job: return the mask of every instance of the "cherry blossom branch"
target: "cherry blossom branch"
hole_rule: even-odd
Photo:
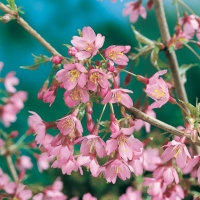
[[[188,102],[188,100],[184,86],[179,73],[179,67],[177,59],[175,52],[170,53],[168,49],[165,52],[166,58],[167,58],[173,79],[178,99]],[[169,41],[171,37],[170,36],[168,25],[166,20],[166,16],[164,11],[163,0],[153,0],[156,16],[158,23],[159,28],[161,35],[162,41],[165,46],[167,46],[168,42]],[[198,150],[194,144],[194,143],[191,142],[191,145],[194,152],[196,155],[198,152]],[[182,110],[182,115],[185,116],[186,116],[184,112]],[[184,106],[184,107],[186,110],[188,109]]]
[[[19,24],[29,33],[43,45],[48,51],[54,55],[62,55],[54,49],[42,36],[41,38],[41,35],[36,32],[29,24],[14,11],[10,9],[5,5],[2,3],[0,3],[0,9],[9,14],[13,16],[17,22]]]
[[[167,49],[165,52],[166,57],[168,61],[169,65],[173,78],[175,87],[177,94],[178,99],[188,102],[188,100],[184,86],[184,85],[179,74],[179,67],[176,55],[174,52],[170,53]],[[164,45],[167,46],[168,42],[169,41],[171,37],[170,36],[168,25],[167,23],[163,5],[163,0],[153,0],[154,6],[159,28],[160,30],[162,40]]]
[[[139,110],[134,107],[130,107],[132,108],[126,108],[136,119],[140,119],[147,122],[172,134],[176,136],[179,136],[180,137],[185,135],[186,136],[189,140],[190,141],[191,141],[190,136],[188,136],[184,134],[184,132],[179,130],[176,128],[159,120],[149,116],[149,115],[146,114]],[[196,145],[200,146],[200,141],[198,141],[194,144],[198,144]]]
[[[6,161],[9,169],[15,182],[18,182],[18,176],[15,168],[12,160],[11,155],[7,154],[6,156],[5,154]]]

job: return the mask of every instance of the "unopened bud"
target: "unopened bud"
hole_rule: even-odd
[[[18,131],[13,131],[11,132],[9,137],[12,138],[16,138],[18,135]]]
[[[53,64],[57,65],[60,64],[61,64],[61,63],[64,59],[64,57],[60,56],[53,56],[51,60]]]
[[[76,48],[74,47],[70,47],[68,50],[68,54],[71,56],[76,56],[74,55],[78,52]]]
[[[12,20],[13,19],[12,15],[8,14],[6,14],[2,17],[2,21],[1,19],[2,23],[6,23]]]

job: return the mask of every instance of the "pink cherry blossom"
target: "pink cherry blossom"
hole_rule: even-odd
[[[4,189],[2,190],[4,190],[9,194],[13,194],[15,190],[16,186],[17,185],[13,182],[11,182],[10,183],[9,178],[7,174],[3,173],[2,169],[0,167],[0,190]]]
[[[113,89],[107,93],[107,94],[104,99],[103,98],[102,104],[105,104],[109,102],[112,103],[120,103],[128,108],[130,108],[134,105],[133,104],[131,97],[126,93],[130,92],[128,93],[134,93],[130,90],[119,88],[117,89]]]
[[[97,34],[97,36],[91,27],[84,27],[82,31],[82,37],[74,36],[71,42],[76,49],[79,52],[75,53],[75,57],[79,59],[77,60],[83,60],[92,57],[97,54],[98,49],[100,49],[103,45],[105,38],[105,37],[100,34]]]
[[[16,115],[18,113],[18,109],[11,103],[7,103],[6,105],[2,106],[0,104],[0,118],[5,127],[9,127],[11,122],[15,122],[17,118]]]
[[[19,80],[16,76],[15,78],[15,72],[9,72],[6,76],[4,81],[5,87],[8,92],[14,93],[16,92],[16,88],[14,86],[19,84]]]
[[[171,166],[160,166],[162,167],[158,167],[153,173],[153,177],[157,179],[160,179],[158,178],[163,177],[164,182],[168,184],[171,184],[174,180],[177,185],[179,182],[179,177],[177,172],[175,168]]]
[[[112,132],[111,139],[110,139],[106,141],[106,151],[108,155],[112,154],[114,151],[118,150],[119,154],[125,161],[132,160],[133,157],[135,152],[137,153],[135,154],[142,154],[143,150],[143,144],[137,139],[133,137],[131,137],[129,136],[133,133],[134,127],[135,126],[128,128],[121,128],[120,131],[113,133]]]
[[[110,84],[108,80],[108,78],[106,74],[106,73],[99,69],[91,69],[88,74],[88,84],[87,86],[89,90],[93,91],[97,91],[97,89],[98,87],[103,88],[107,88],[111,85]]]
[[[64,100],[67,106],[70,107],[70,108],[75,106],[81,103],[81,102],[85,103],[89,101],[89,95],[86,89],[81,87],[77,85],[74,89],[70,90],[71,91],[66,90],[64,94]]]
[[[193,171],[195,167],[196,171],[197,170],[195,175],[195,179],[197,176],[199,184],[200,182],[200,155],[196,156],[193,157],[195,158],[190,159],[186,165],[183,169],[183,173],[185,174],[192,173],[192,169]]]
[[[83,195],[82,200],[97,200],[97,198],[92,196],[90,193],[87,193]]]
[[[39,171],[42,172],[43,170],[47,170],[50,166],[50,162],[52,162],[54,158],[54,156],[49,156],[47,152],[45,152],[41,154],[36,157],[37,159],[37,163]]]
[[[165,162],[169,161],[170,159],[175,158],[176,160],[177,166],[181,168],[185,167],[187,159],[187,158],[191,158],[191,156],[187,149],[186,145],[184,144],[185,140],[185,137],[183,137],[178,140],[173,140],[166,145],[164,146],[167,147],[163,153],[162,153],[161,157],[164,161]]]
[[[21,172],[21,171],[25,171],[27,169],[31,169],[33,167],[33,163],[31,162],[31,158],[27,156],[24,155],[20,157],[17,159],[17,166],[16,164],[17,169]]]
[[[96,158],[97,157],[90,155],[92,156],[86,156],[80,155],[82,156],[79,156],[77,160],[77,164],[79,167],[83,165],[84,166],[88,169],[90,169],[92,176],[97,177],[99,175],[100,171],[100,167]]]
[[[63,135],[73,134],[73,133],[77,132],[81,135],[82,135],[83,129],[83,128],[79,119],[76,117],[78,113],[78,112],[77,108],[73,113],[65,117],[58,120],[57,125],[58,128]]]
[[[128,53],[129,52],[131,47],[129,46],[119,46],[113,45],[109,47],[105,50],[105,57],[110,60],[111,60],[115,63],[119,65],[127,65],[129,60],[127,56],[125,55],[124,54],[124,53]]]
[[[68,90],[70,90],[74,89],[77,84],[81,87],[84,87],[86,84],[86,74],[83,74],[87,72],[87,71],[83,65],[79,63],[74,63],[70,64],[66,64],[64,65],[64,69],[59,70],[56,75],[56,79],[60,82],[61,82],[61,86]]]
[[[164,70],[160,71],[155,74],[149,80],[148,84],[146,86],[145,92],[146,92],[148,96],[155,100],[155,102],[151,104],[149,108],[151,109],[155,108],[159,108],[167,102],[169,101],[170,97],[169,93],[168,86],[165,81],[161,78],[157,78],[161,75],[167,72],[165,71],[167,70]]]
[[[20,110],[24,107],[24,103],[27,99],[27,95],[28,96],[26,92],[22,91],[18,91],[12,95],[9,100],[9,101],[13,103],[13,104],[16,108],[16,109]]]
[[[114,184],[116,181],[117,177],[118,177],[123,180],[129,179],[131,175],[131,170],[129,165],[124,161],[120,159],[113,159],[104,164],[103,167],[105,167],[105,169],[104,174],[107,181],[108,182],[110,183],[111,182]]]
[[[126,7],[123,11],[123,16],[131,15],[129,16],[130,22],[135,23],[138,19],[139,15],[143,18],[145,19],[146,17],[146,11],[144,7],[142,6],[140,1],[135,1],[137,2],[132,1],[130,2],[129,2],[125,4]]]
[[[37,135],[35,139],[37,143],[38,144],[42,144],[45,138],[46,131],[46,127],[45,123],[38,114],[32,111],[28,111],[33,115],[29,116],[28,121],[29,126]]]
[[[80,140],[78,141],[83,140],[81,143],[80,152],[84,155],[88,155],[92,153],[96,153],[98,156],[99,157],[101,158],[106,155],[105,147],[106,145],[104,141],[98,136],[94,135],[90,135],[86,136],[77,140]]]
[[[26,189],[26,186],[22,184],[19,183],[17,186],[15,194],[14,199],[27,200],[31,198],[32,196],[32,191],[28,189]]]
[[[197,30],[199,26],[199,25],[197,21],[195,16],[193,15],[183,14],[185,15],[181,18],[179,18],[179,23],[182,27],[183,25],[183,30],[186,34],[190,34],[192,37],[194,34],[196,29]]]
[[[141,191],[137,191],[137,190],[134,191],[132,187],[128,187],[126,190],[126,193],[120,196],[119,199],[120,200],[142,200]]]
[[[159,155],[159,150],[157,149],[152,149],[151,147],[147,147],[144,151],[143,156],[143,166],[145,170],[153,172],[162,162],[162,161]]]

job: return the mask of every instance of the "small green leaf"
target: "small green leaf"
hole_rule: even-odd
[[[131,26],[132,29],[138,42],[148,45],[155,45],[153,41],[149,39],[137,31],[136,30],[134,26]]]
[[[13,0],[7,0],[7,1],[9,5],[11,10],[16,10],[16,8],[15,1]]]
[[[33,64],[35,65],[25,66],[20,66],[20,68],[25,69],[32,70],[36,70],[39,66],[39,65],[43,63],[42,61],[41,63]]]
[[[184,84],[187,80],[186,76],[186,72],[191,68],[197,66],[199,66],[199,64],[197,63],[193,64],[185,64],[181,65],[179,69],[179,73],[182,79],[182,80]]]
[[[62,44],[68,48],[71,48],[72,46],[68,44]]]
[[[101,125],[104,127],[109,128],[110,126],[110,121],[106,120],[107,121],[101,121],[100,124]]]
[[[152,51],[150,55],[151,63],[159,70],[160,70],[158,64],[158,58],[159,48],[157,47],[155,47]]]
[[[181,100],[179,100],[182,104],[186,106],[190,112],[194,117],[198,117],[199,115],[198,108],[193,106],[192,104],[185,102]]]

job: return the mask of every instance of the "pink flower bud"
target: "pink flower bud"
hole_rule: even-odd
[[[9,137],[12,138],[16,138],[18,135],[18,131],[13,131],[11,132]]]
[[[42,87],[38,93],[37,98],[39,99],[43,99],[43,96],[46,91],[47,91],[49,83],[48,79],[47,82],[46,80]]]
[[[68,49],[68,54],[71,56],[76,56],[74,55],[78,52],[76,48],[74,47],[72,47]]]
[[[86,110],[88,114],[92,114],[93,113],[92,104],[91,102],[87,102],[86,105]]]
[[[53,56],[51,60],[53,64],[57,65],[60,64],[61,64],[61,63],[64,59],[64,57],[60,56]]]

